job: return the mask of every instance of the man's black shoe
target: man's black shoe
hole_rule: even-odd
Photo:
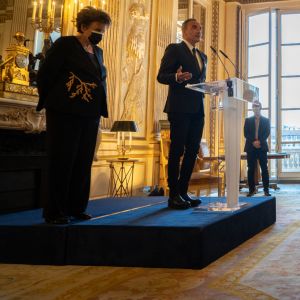
[[[171,197],[168,200],[168,206],[169,208],[178,209],[187,209],[191,207],[191,204],[187,201],[186,201],[179,195],[175,195],[177,196]]]
[[[74,215],[72,215],[73,218],[79,220],[89,220],[93,217],[91,215],[84,212]]]
[[[249,194],[248,192],[247,197],[252,197],[255,193],[255,191],[249,191]]]
[[[70,223],[70,221],[68,217],[58,217],[56,218],[45,218],[45,222],[49,224],[60,225],[66,224]]]
[[[272,195],[268,192],[270,191],[264,191],[264,195],[268,197]]]
[[[195,199],[191,198],[188,194],[182,194],[184,195],[180,195],[182,199],[190,203],[191,205],[191,207],[195,207],[201,204],[203,202],[199,199]]]

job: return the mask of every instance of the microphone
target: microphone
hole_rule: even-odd
[[[233,62],[227,54],[221,50],[218,51],[224,56],[224,57],[228,59],[235,69],[238,75],[238,77],[239,75],[241,79],[245,81],[244,77],[238,69],[236,65],[236,64],[233,63]]]
[[[210,46],[211,49],[218,58],[221,63],[223,66],[228,76],[229,79],[230,77],[229,73],[225,65],[219,55],[217,51],[214,47]]]
[[[228,76],[227,80],[226,81],[228,89],[228,96],[231,97],[233,96],[233,92],[232,81],[230,80],[230,76],[228,71],[225,65],[219,55],[217,51],[214,47],[210,46],[211,49],[218,58],[219,60],[222,64]]]

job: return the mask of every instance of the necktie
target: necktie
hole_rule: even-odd
[[[192,50],[195,62],[196,65],[199,72],[201,72],[201,71],[198,59],[197,60],[196,48],[193,48]]]
[[[260,119],[259,118],[255,118],[255,140],[258,140],[258,132]]]

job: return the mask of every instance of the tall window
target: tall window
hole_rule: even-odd
[[[279,69],[278,76],[280,125],[281,137],[279,141],[281,150],[290,153],[291,158],[282,162],[281,170],[282,176],[299,177],[300,159],[300,98],[299,94],[300,80],[300,30],[300,12],[278,12],[279,33],[278,35],[279,57],[278,61]]]
[[[300,164],[300,103],[297,89],[300,85],[300,35],[299,31],[300,25],[300,13],[294,12],[282,12],[279,10],[272,10],[253,15],[248,15],[248,46],[247,50],[248,66],[247,71],[249,83],[259,87],[260,94],[260,98],[263,108],[263,115],[269,118],[271,122],[271,129],[270,148],[272,152],[282,151],[290,153],[291,158],[280,161],[271,160],[271,177],[296,177],[300,176],[299,170]],[[251,108],[249,105],[249,115]]]
[[[248,16],[248,51],[247,55],[248,59],[247,63],[248,69],[247,75],[249,83],[259,87],[260,102],[262,103],[262,115],[263,115],[271,120],[271,144],[270,142],[271,151],[275,151],[276,145],[276,124],[272,109],[275,102],[276,101],[274,93],[272,93],[274,81],[274,73],[276,72],[275,65],[272,64],[273,56],[272,57],[273,42],[272,29],[271,14],[270,11]],[[276,169],[276,165],[271,162],[271,177],[277,176]],[[250,102],[247,109],[249,109],[248,114],[252,115],[251,104]]]

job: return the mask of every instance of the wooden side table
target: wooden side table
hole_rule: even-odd
[[[139,161],[136,159],[125,159],[120,158],[116,159],[111,159],[106,161],[110,163],[110,179],[108,195],[112,197],[125,197],[132,196],[132,195],[134,168],[135,163]]]

